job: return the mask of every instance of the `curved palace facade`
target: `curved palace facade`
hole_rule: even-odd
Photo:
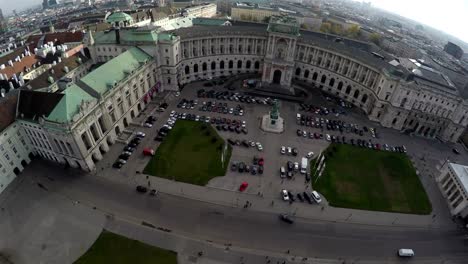
[[[88,170],[95,170],[95,165],[109,149],[109,145],[113,144],[144,108],[150,97],[160,90],[177,90],[183,85],[197,80],[243,73],[258,73],[265,85],[271,85],[272,89],[291,89],[295,84],[310,89],[319,89],[330,94],[337,96],[363,110],[369,119],[379,123],[383,126],[414,133],[427,137],[437,137],[443,141],[455,142],[464,130],[468,121],[466,117],[468,106],[456,88],[447,77],[413,60],[392,61],[391,57],[369,44],[314,32],[300,31],[296,21],[287,17],[273,17],[268,25],[264,24],[233,22],[231,26],[195,26],[167,32],[145,27],[117,28],[103,32],[87,34],[86,44],[93,63],[103,64],[62,89],[48,95],[31,91],[21,91],[18,112],[18,121],[32,140],[41,139],[34,144],[34,153],[53,161]],[[48,108],[30,109],[30,100],[48,100]]]

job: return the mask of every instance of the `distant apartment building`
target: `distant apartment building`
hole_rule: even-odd
[[[444,47],[444,51],[449,54],[458,59],[461,59],[464,53],[462,49],[457,45],[451,42],[448,42]]]
[[[436,181],[441,191],[443,196],[446,200],[450,210],[450,212],[453,216],[468,217],[468,166],[447,162],[442,166],[440,176],[437,176]]]
[[[190,16],[210,18],[216,16],[217,9],[217,5],[212,3],[208,4],[204,4],[188,7],[184,9],[183,13]]]
[[[399,57],[404,57],[417,59],[421,58],[423,54],[421,52],[418,47],[413,46],[401,39],[399,40],[392,38],[384,38],[381,42],[381,46],[389,52]]]
[[[265,6],[261,6],[257,5],[254,6],[245,4],[237,3],[231,7],[231,18],[234,20],[261,22],[268,18],[272,16],[278,15],[281,13],[278,9]]]

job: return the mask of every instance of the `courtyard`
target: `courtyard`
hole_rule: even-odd
[[[147,263],[170,264],[177,264],[177,254],[171,251],[165,250],[145,244],[141,242],[124,237],[105,230],[103,230],[99,237],[83,256],[81,256],[78,260],[73,263],[78,264],[88,264],[107,263],[122,264],[139,263],[143,264]]]
[[[158,147],[154,157],[149,162],[144,171],[145,175],[146,174],[198,185],[206,185],[211,178],[225,175],[227,166],[231,155],[231,146],[225,145],[225,142],[210,125],[198,122],[183,120],[179,120],[167,136],[162,144]]]
[[[432,209],[431,205],[424,189],[409,159],[404,154],[356,147],[349,145],[332,144],[324,153],[326,166],[322,175],[313,179],[314,188],[325,196],[331,206],[366,210],[420,214],[430,214]]]

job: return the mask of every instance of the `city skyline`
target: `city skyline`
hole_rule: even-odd
[[[468,13],[468,1],[460,0],[451,0],[447,1],[442,4],[439,2],[418,0],[412,1],[397,0],[393,1],[377,0],[366,0],[365,2],[370,1],[373,6],[389,11],[442,31],[454,36],[468,44],[468,32],[464,29],[463,25],[467,24],[468,20],[464,14]],[[19,11],[42,3],[42,0],[29,0],[13,2],[13,3],[7,0],[0,0],[0,6],[2,7],[4,15],[10,15],[14,9]],[[440,14],[446,14],[441,17]]]
[[[399,0],[390,1],[380,0],[367,0],[363,2],[371,2],[373,6],[402,16],[413,20],[425,25],[430,26],[458,38],[468,44],[468,32],[464,27],[468,22],[466,15],[468,12],[468,1],[464,0],[451,0],[443,2],[416,0],[411,1]]]

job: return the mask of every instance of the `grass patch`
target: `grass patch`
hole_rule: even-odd
[[[321,177],[313,179],[314,189],[323,194],[332,206],[367,210],[419,214],[429,214],[432,210],[431,204],[421,183],[409,159],[404,154],[356,147],[351,145],[333,144],[325,151],[326,163],[325,170]],[[311,165],[312,175],[314,171]]]
[[[135,263],[144,264],[156,263],[161,264],[177,264],[177,254],[172,251],[165,250],[134,240],[104,230],[93,244],[84,255],[81,256],[74,264],[99,264],[103,263],[124,264],[131,264]]]
[[[225,175],[231,155],[232,147],[228,144],[224,159],[224,164],[221,160],[222,153],[224,149],[225,142],[209,124],[199,122],[183,120],[178,120],[173,128],[156,151],[155,155],[149,162],[145,168],[143,173],[151,175],[203,186],[207,184],[209,180],[215,177]]]

